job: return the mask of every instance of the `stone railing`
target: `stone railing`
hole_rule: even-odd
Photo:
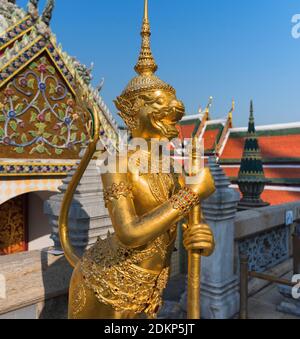
[[[238,262],[239,253],[247,254],[249,261],[249,270],[263,272],[274,267],[292,257],[292,236],[296,223],[300,221],[300,202],[274,206],[254,210],[238,212],[235,221],[235,243],[236,265]]]
[[[249,262],[249,271],[253,271],[261,273],[265,273],[277,277],[281,277],[293,271],[293,242],[292,237],[294,233],[296,225],[300,225],[300,202],[292,203],[258,209],[249,211],[245,211],[237,213],[235,221],[235,259],[234,261],[235,271],[239,273],[239,258],[241,253],[247,255]],[[269,284],[268,282],[254,278],[250,280],[248,292],[250,296],[254,294]]]

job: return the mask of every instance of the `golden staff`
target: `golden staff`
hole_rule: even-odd
[[[188,252],[188,304],[187,308],[188,312],[188,319],[200,319],[201,315],[200,308],[200,293],[201,271],[201,250],[192,250]],[[200,204],[199,206],[194,207],[189,216],[189,227],[200,224],[202,214]]]
[[[188,253],[188,294],[187,303],[188,319],[200,319],[201,315],[200,294],[201,272],[201,258],[202,254],[200,250],[190,250]],[[204,219],[202,211],[200,204],[193,208],[189,215],[188,227],[192,227],[196,225],[200,225]],[[201,165],[201,157],[198,156],[197,151],[197,141],[195,138],[193,141],[192,155],[190,171],[190,176],[192,176],[195,168],[197,172]]]

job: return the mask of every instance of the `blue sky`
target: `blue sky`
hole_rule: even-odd
[[[189,114],[195,114],[200,106],[205,106],[209,96],[214,96],[213,118],[221,118],[227,115],[233,97],[236,101],[236,111],[234,117],[234,126],[243,126],[247,124],[250,98],[254,100],[256,120],[258,124],[267,124],[300,121],[300,40],[293,39],[291,32],[292,26],[291,19],[293,15],[300,12],[300,0],[149,0],[150,16],[152,31],[152,49],[159,67],[158,75],[176,88],[178,97],[183,100]],[[138,57],[140,42],[139,34],[142,16],[143,0],[57,0],[52,22],[52,28],[66,51],[70,54],[76,56],[84,63],[95,62],[94,76],[96,84],[103,76],[106,80],[102,95],[114,115],[116,111],[112,102],[134,75],[133,67]],[[16,0],[21,6],[27,1]],[[42,8],[45,1],[41,1]]]

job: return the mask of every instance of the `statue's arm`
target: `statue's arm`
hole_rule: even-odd
[[[155,239],[162,234],[169,230],[170,226],[175,224],[187,215],[193,207],[199,203],[200,199],[197,194],[187,188],[183,188],[179,193],[174,195],[170,200],[141,217],[137,215],[133,199],[132,187],[128,174],[104,174],[102,178],[104,189],[105,199],[111,218],[115,233],[121,243],[130,248],[135,248],[143,246]]]

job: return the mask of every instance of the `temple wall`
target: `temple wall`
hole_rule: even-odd
[[[53,242],[50,238],[51,232],[52,230],[47,217],[43,212],[44,203],[55,193],[49,192],[39,192],[35,193],[30,193],[28,196],[28,251],[40,250],[49,247],[53,246]]]

